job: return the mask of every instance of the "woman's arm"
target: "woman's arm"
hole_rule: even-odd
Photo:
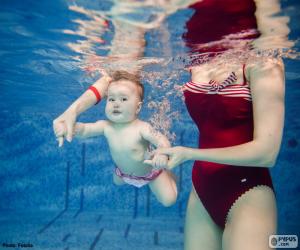
[[[288,48],[293,47],[295,42],[288,40],[288,34],[290,33],[290,29],[288,25],[289,21],[290,21],[288,16],[283,15],[279,0],[254,0],[256,7],[255,15],[257,24],[257,28],[261,35],[252,42],[255,48],[260,49],[266,49],[271,50],[269,49]]]
[[[282,62],[272,62],[271,60],[266,63],[260,63],[248,67],[248,77],[250,82],[251,88],[253,107],[254,130],[253,141],[235,146],[221,148],[203,149],[197,149],[182,147],[176,147],[168,149],[160,149],[155,152],[169,155],[170,159],[168,165],[171,169],[176,166],[187,160],[198,160],[240,166],[270,167],[274,166],[280,147],[282,136],[284,121],[284,95],[285,89],[284,68]]]
[[[67,129],[66,138],[70,143],[73,137],[74,131],[74,125],[76,121],[77,116],[92,106],[98,101],[99,97],[102,98],[106,95],[106,91],[111,80],[110,76],[104,76],[98,80],[92,85],[96,90],[99,94],[98,99],[95,93],[90,89],[84,92],[76,101],[71,104],[67,110],[53,121],[53,126],[54,132],[58,128],[60,123],[64,123]],[[63,146],[63,137],[58,137],[59,145]]]
[[[97,80],[92,86],[96,89],[99,95],[97,98],[97,94],[90,89],[86,91],[73,103],[71,105],[67,110],[74,111],[77,116],[97,103],[101,99],[105,97],[108,86],[111,81],[110,77],[106,75]]]

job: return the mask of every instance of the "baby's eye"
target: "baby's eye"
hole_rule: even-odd
[[[129,100],[128,99],[127,97],[124,97],[120,100],[125,101]]]
[[[110,102],[114,102],[115,101],[114,98],[109,98],[108,101]]]

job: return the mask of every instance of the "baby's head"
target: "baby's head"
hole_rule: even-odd
[[[112,81],[108,87],[107,96],[107,101],[105,111],[107,118],[112,121],[116,123],[125,123],[130,122],[136,119],[139,112],[141,108],[144,95],[144,88],[140,81],[138,77],[125,71],[116,71],[112,76]]]

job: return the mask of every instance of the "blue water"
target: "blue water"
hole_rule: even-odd
[[[58,148],[52,130],[52,121],[96,79],[97,75],[90,75],[80,69],[80,54],[71,49],[67,45],[87,38],[79,35],[64,34],[61,30],[76,30],[78,26],[74,19],[89,20],[86,16],[68,9],[71,1],[56,0],[50,1],[18,0],[8,1],[2,0],[0,10],[0,56],[0,88],[1,92],[0,113],[0,243],[20,242],[31,243],[38,249],[182,249],[183,239],[183,221],[188,194],[191,186],[191,161],[174,171],[177,176],[180,193],[177,203],[170,208],[163,208],[150,193],[148,187],[138,190],[129,186],[115,187],[112,182],[112,174],[113,164],[108,151],[106,142],[102,139],[76,140],[71,144],[66,143],[63,149]],[[298,195],[300,188],[300,156],[299,152],[300,128],[299,104],[300,92],[299,59],[285,59],[286,73],[286,120],[282,145],[276,166],[271,171],[277,196],[279,223],[279,234],[300,234],[300,199]],[[183,25],[192,13],[188,10],[180,10],[166,19],[163,27],[149,31],[146,35],[147,46],[145,53],[146,57],[174,56],[186,51],[180,42],[184,29]],[[195,135],[198,132],[179,99],[171,106],[181,113],[180,120],[174,120],[171,129],[177,135],[173,144],[197,147]],[[283,13],[291,18],[289,39],[294,40],[299,39],[300,29],[299,14],[297,10],[300,6],[298,1],[281,1]],[[110,1],[77,1],[78,5],[95,10],[107,10],[112,6]],[[103,103],[101,107],[92,109],[80,116],[82,121],[92,121],[103,118]],[[169,28],[171,45],[167,47],[157,39],[163,35],[165,27]],[[110,28],[104,32],[102,37],[108,45],[114,33],[110,23]],[[182,72],[176,80],[177,85],[188,80],[188,73]],[[104,56],[109,52],[104,45],[98,48],[97,53]],[[144,110],[143,116],[147,118],[151,115],[151,111]],[[150,86],[146,86],[146,91],[151,91]],[[299,49],[299,42],[295,47]]]

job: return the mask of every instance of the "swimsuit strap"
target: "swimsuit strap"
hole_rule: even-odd
[[[247,85],[247,80],[245,74],[245,66],[247,65],[243,64],[243,85]]]

